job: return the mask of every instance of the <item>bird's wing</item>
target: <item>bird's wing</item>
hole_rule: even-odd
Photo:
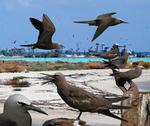
[[[125,72],[117,72],[109,75],[121,78],[128,79],[126,80],[130,79],[130,77],[129,73]]]
[[[96,24],[95,20],[90,20],[88,21],[74,21],[74,23],[79,23],[92,25]]]
[[[30,20],[33,26],[38,30],[40,31],[38,32],[42,32],[43,29],[42,22],[34,18],[30,18]]]
[[[128,75],[130,79],[133,79],[139,77],[141,74],[142,73],[140,69],[136,70],[134,69],[132,69],[128,71],[127,70],[126,75]]]
[[[110,12],[112,13],[108,13],[97,16],[97,18],[105,17],[114,15],[115,14],[117,13],[115,12]]]
[[[48,31],[52,34],[50,35],[53,35],[55,31],[55,27],[53,23],[50,19],[46,14],[43,14],[43,24],[44,30]]]
[[[36,45],[34,44],[28,44],[26,45],[21,45],[19,46],[28,47],[34,47]]]
[[[94,112],[99,106],[99,108],[102,107],[102,109],[106,109],[107,108],[106,105],[106,99],[102,98],[103,97],[98,97],[91,93],[81,89],[81,87],[78,91],[77,93],[77,90],[70,90],[70,92],[68,98],[70,99],[70,103],[71,101],[74,107],[75,105],[75,108],[79,108],[81,110],[92,111]]]
[[[46,14],[43,14],[43,23],[42,21],[43,25],[43,29],[42,33],[39,34],[38,40],[38,44],[52,44],[52,37],[55,31],[55,27],[51,20],[49,18]]]
[[[14,122],[9,120],[4,120],[0,119],[0,126],[16,126],[18,125]]]
[[[97,29],[92,39],[93,42],[100,34],[102,34],[105,30],[106,29],[110,26],[106,23],[104,22],[100,24]]]

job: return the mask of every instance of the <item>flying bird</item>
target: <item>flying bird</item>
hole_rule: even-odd
[[[99,113],[118,119],[123,121],[127,121],[117,116],[112,113],[111,113],[109,109],[127,109],[131,107],[125,106],[116,105],[112,104],[112,103],[120,101],[127,99],[128,98],[123,97],[114,99],[109,98],[104,98],[104,97],[100,95],[96,95],[85,90],[79,87],[78,87],[68,84],[66,80],[64,75],[61,73],[57,73],[53,75],[43,74],[47,76],[47,79],[45,78],[47,81],[48,82],[44,82],[44,84],[50,82],[54,83],[56,85],[57,89],[57,91],[60,96],[66,103],[67,104],[72,107],[79,110],[80,112],[79,116],[76,118],[79,120],[82,113],[83,112]]]
[[[19,94],[15,94],[10,96],[9,97],[6,101],[5,100],[3,112],[4,113],[0,114],[0,126],[31,126],[32,124],[32,119],[30,113],[29,114],[28,110],[32,110],[40,113],[48,115],[44,111],[37,107],[33,106],[29,100],[24,96]]]
[[[32,49],[37,49],[35,48],[47,50],[55,49],[59,49],[63,47],[64,46],[59,43],[53,43],[52,41],[52,37],[55,32],[55,27],[51,20],[49,18],[46,14],[43,14],[43,21],[40,21],[34,18],[30,18],[30,20],[32,24],[39,32],[39,34],[37,42],[33,44],[23,45],[20,46],[28,47],[32,47]]]
[[[93,41],[105,31],[109,26],[113,26],[123,23],[128,23],[124,21],[113,17],[111,16],[117,13],[113,12],[112,13],[108,13],[97,16],[98,17],[94,20],[82,21],[74,21],[74,23],[80,23],[87,24],[91,26],[96,26],[98,27],[91,41]]]

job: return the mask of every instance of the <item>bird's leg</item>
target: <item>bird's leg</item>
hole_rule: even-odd
[[[128,90],[123,86],[118,86],[123,92],[124,93]]]
[[[80,117],[82,113],[81,110],[77,118],[76,119],[76,120],[80,120]]]

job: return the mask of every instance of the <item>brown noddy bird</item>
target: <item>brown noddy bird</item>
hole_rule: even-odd
[[[24,96],[19,94],[15,94],[10,96],[9,97],[6,101],[5,100],[3,112],[4,113],[0,114],[0,126],[31,126],[32,124],[32,119],[30,113],[29,114],[28,110],[32,110],[40,113],[48,115],[44,111],[37,107],[32,105],[30,101]]]
[[[113,64],[119,67],[120,68],[124,68],[126,65],[128,60],[129,54],[129,53],[126,49],[122,54],[122,55],[115,58],[111,60],[111,64]]]
[[[127,90],[124,85],[125,85],[126,81],[124,78],[119,78],[121,77],[114,76],[116,84],[121,90],[125,93]],[[119,67],[111,63],[113,62],[110,61],[103,61],[105,65],[106,64],[105,68],[106,67],[108,67],[112,70],[113,74],[120,72],[119,71]]]
[[[110,75],[113,76],[114,76],[116,83],[117,86],[124,92],[128,91],[127,90],[124,85],[125,85],[126,81],[127,82],[131,85],[132,85],[132,80],[139,77],[142,73],[143,66],[142,68],[142,66],[138,66],[134,69],[128,70],[129,71],[122,72],[112,69],[113,73],[113,74]]]
[[[128,98],[123,97],[114,99],[109,98],[104,98],[104,97],[100,95],[96,95],[83,89],[79,87],[78,87],[68,84],[66,80],[64,75],[61,73],[57,73],[54,75],[43,74],[47,76],[47,83],[50,82],[54,83],[56,85],[57,89],[57,91],[60,96],[66,103],[67,104],[72,107],[79,110],[80,112],[79,116],[76,118],[79,120],[82,113],[83,112],[99,113],[118,119],[123,121],[127,121],[117,116],[112,113],[111,113],[109,109],[127,109],[131,107],[127,106],[123,106],[117,105],[112,104],[112,103],[120,101],[127,99]],[[45,82],[44,83],[45,85]]]
[[[21,45],[21,46],[28,47],[32,47],[32,49],[37,49],[35,48],[48,50],[55,49],[59,49],[63,47],[61,44],[57,43],[53,43],[52,41],[52,37],[55,32],[55,27],[53,23],[46,14],[43,14],[43,20],[42,22],[34,18],[30,18],[30,20],[33,26],[39,31],[39,35],[38,38],[37,43],[25,45]]]
[[[120,55],[119,47],[123,47],[125,46],[120,46],[117,44],[113,44],[113,45],[110,51],[97,53],[95,56],[97,56],[101,57],[105,59],[108,59],[110,61],[117,57],[121,56]]]
[[[119,71],[119,67],[113,64],[112,63],[111,61],[107,61],[103,60],[104,65],[105,63],[105,69],[107,67],[111,69],[112,69],[112,71],[113,73]],[[116,71],[116,69],[117,69],[117,70]]]
[[[118,55],[113,49],[112,51],[104,52],[102,52],[94,54],[94,56],[102,57],[102,58],[110,60],[117,57]]]
[[[111,16],[117,13],[113,12],[112,13],[108,13],[97,16],[98,17],[94,20],[84,21],[74,21],[74,23],[78,23],[89,24],[91,26],[98,26],[98,27],[92,39],[92,41],[93,41],[106,30],[109,26],[113,26],[117,25],[121,23],[128,23],[126,22],[121,20],[113,17]]]
[[[109,75],[120,78],[124,78],[125,80],[129,82],[136,78],[138,78],[142,73],[142,68],[144,67],[140,66],[137,66],[136,68],[123,72],[118,72],[120,71],[115,72],[112,74]]]

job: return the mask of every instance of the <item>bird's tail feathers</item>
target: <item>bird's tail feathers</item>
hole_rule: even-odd
[[[28,44],[26,45],[21,45],[19,46],[28,47],[32,47],[36,45],[34,44]]]
[[[115,98],[105,98],[107,99],[113,103],[125,100],[129,98],[130,97],[117,97]]]
[[[74,23],[80,23],[84,24],[95,25],[96,24],[95,20],[92,20],[88,21],[74,21]]]
[[[118,119],[122,121],[128,122],[128,121],[120,117],[113,114],[108,110],[107,112],[105,111],[100,112],[101,114],[106,115],[112,117],[116,119]]]
[[[132,107],[130,106],[125,106],[117,105],[113,105],[108,109],[130,109]]]
[[[107,61],[103,60],[103,63],[107,65],[104,67],[108,67],[114,70],[117,69],[119,70],[119,67],[114,64],[110,61]],[[117,72],[117,71],[116,70],[116,72]]]

